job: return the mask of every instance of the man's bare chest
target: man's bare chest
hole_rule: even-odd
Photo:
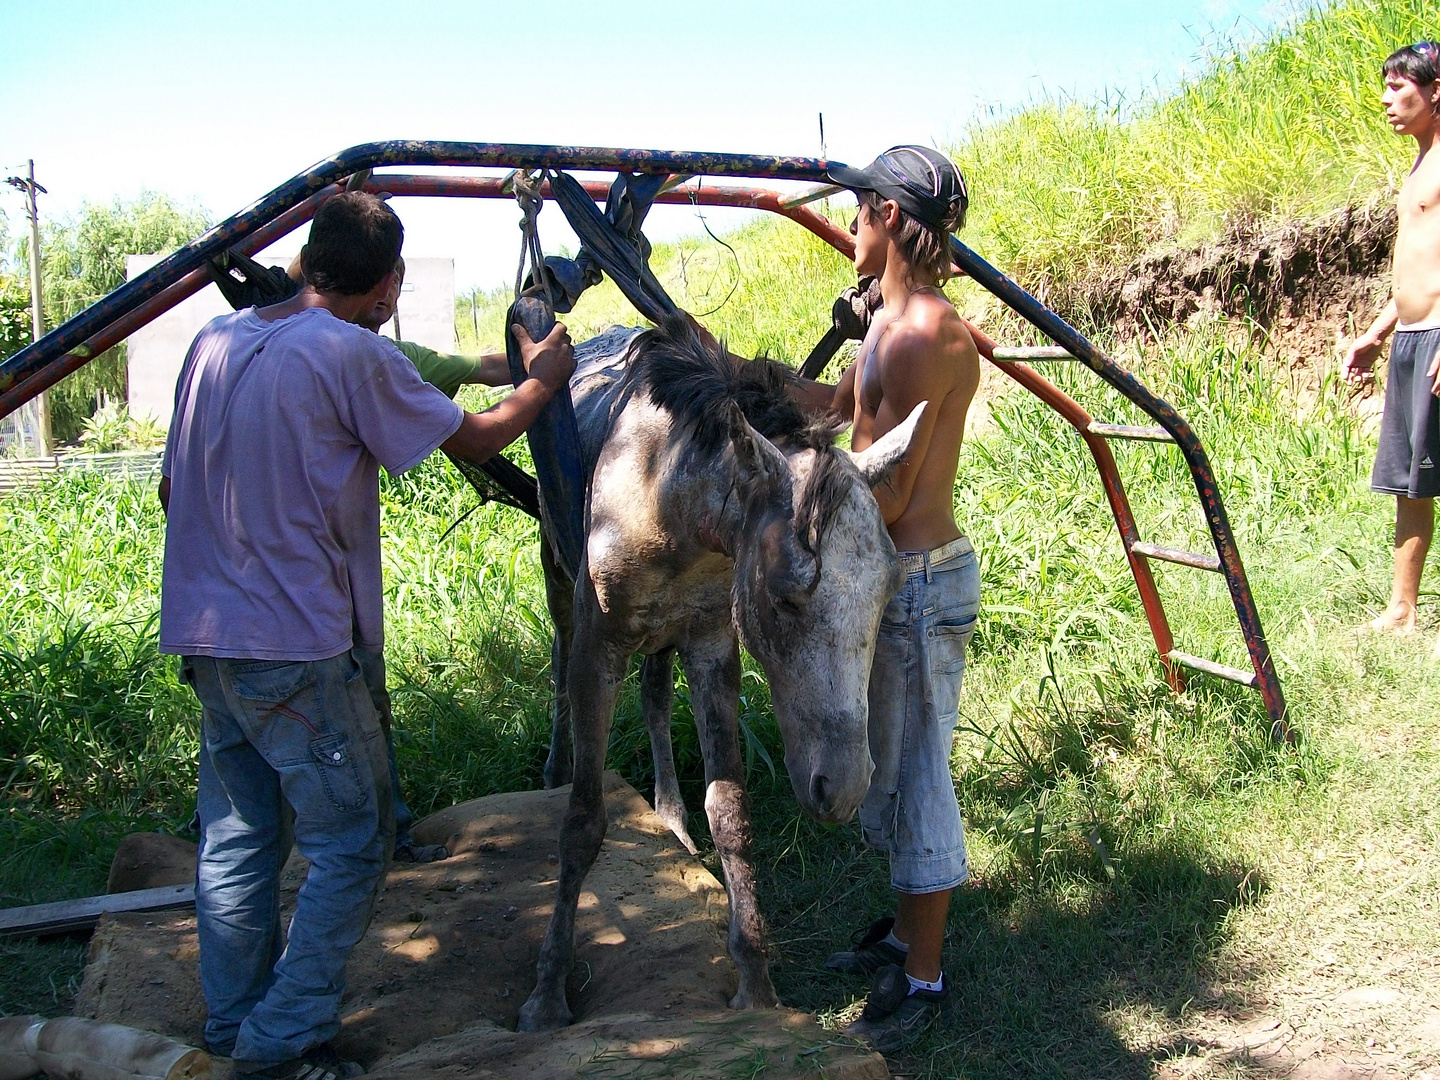
[[[1434,223],[1440,220],[1440,157],[1433,161],[1427,157],[1405,181],[1401,189],[1398,200],[1398,210],[1401,224],[1428,229],[1436,227]]]
[[[884,361],[881,348],[885,332],[891,320],[882,318],[878,313],[859,349],[857,360],[859,366],[857,384],[857,401],[863,415],[873,417],[878,411],[883,399],[883,385]]]

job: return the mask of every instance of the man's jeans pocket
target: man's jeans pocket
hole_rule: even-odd
[[[248,736],[270,765],[280,772],[308,771],[335,810],[347,813],[363,809],[370,801],[370,786],[362,778],[361,768],[369,769],[368,762],[359,759],[366,753],[365,735],[357,708],[357,695],[366,693],[358,664],[342,676],[332,661],[308,662],[252,661],[231,667],[232,685],[241,708],[241,721],[248,729]]]
[[[337,810],[352,811],[362,809],[368,801],[368,793],[360,778],[359,766],[347,735],[343,732],[328,735],[310,742],[310,748],[326,794]]]

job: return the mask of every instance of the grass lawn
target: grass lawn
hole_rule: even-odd
[[[1166,690],[1101,492],[1077,439],[1041,405],[1019,392],[995,398],[963,454],[956,513],[982,555],[984,611],[970,655],[953,766],[967,824],[973,877],[953,903],[946,960],[955,1007],[896,1068],[922,1076],[1150,1075],[1168,1059],[1218,1076],[1242,1067],[1221,1060],[1252,1029],[1393,1060],[1406,1071],[1440,1065],[1423,1025],[1439,1015],[1436,838],[1440,823],[1434,597],[1426,597],[1425,630],[1413,640],[1358,638],[1350,632],[1388,593],[1390,505],[1365,490],[1371,448],[1330,383],[1302,416],[1279,375],[1217,329],[1185,332],[1129,364],[1188,415],[1212,453],[1302,741],[1295,750],[1270,746],[1258,694],[1198,677],[1179,700]],[[101,892],[113,845],[131,829],[181,830],[193,810],[194,704],[154,642],[162,522],[149,485],[78,475],[0,502],[0,591],[7,617],[0,644],[0,906]],[[485,507],[444,535],[475,500],[446,464],[435,460],[383,486],[389,631],[403,782],[417,812],[494,791],[537,786],[547,738],[547,629],[532,526],[513,511]],[[762,886],[781,998],[839,1024],[856,1010],[866,988],[820,972],[824,956],[887,906],[886,867],[860,845],[855,826],[824,830],[796,813],[762,679],[744,683]],[[1159,542],[1206,549],[1192,487],[1173,449],[1127,443],[1116,448],[1144,535]],[[77,988],[82,942],[0,943],[0,1011],[64,1012]],[[1181,647],[1235,665],[1245,654],[1219,578],[1169,567],[1159,580]],[[621,703],[610,762],[646,791],[651,767],[633,685]],[[701,806],[700,766],[683,687],[677,698],[677,754],[689,806]],[[1129,413],[1090,375],[1063,370],[1055,376],[1097,414],[1123,421]]]

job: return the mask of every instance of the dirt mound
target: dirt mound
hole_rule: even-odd
[[[1111,327],[1123,336],[1148,335],[1149,327],[1185,322],[1200,314],[1247,318],[1266,330],[1307,322],[1331,320],[1338,311],[1353,312],[1362,326],[1375,316],[1388,288],[1387,273],[1398,218],[1393,204],[1369,209],[1347,208],[1308,224],[1237,226],[1218,242],[1197,249],[1156,252],[1130,265],[1072,286],[1052,288],[1048,300],[1065,316],[1084,325]]]
[[[112,861],[107,882],[106,893],[115,893],[191,883],[195,878],[197,844],[183,839],[158,833],[133,833],[122,840]]]
[[[454,854],[444,862],[393,867],[369,931],[352,956],[337,1048],[387,1077],[431,1076],[440,1073],[501,1077],[727,1075],[740,1061],[762,1064],[780,1077],[792,1071],[858,1078],[887,1076],[882,1058],[836,1041],[807,1015],[783,1010],[736,1014],[725,1007],[736,977],[725,947],[728,907],[722,885],[682,848],[639,794],[614,773],[605,776],[609,827],[604,847],[586,883],[577,914],[576,963],[568,990],[577,1025],[549,1036],[514,1033],[517,1010],[533,986],[535,960],[553,902],[556,840],[569,789],[494,795],[443,810],[412,830],[421,843],[445,843]],[[96,929],[76,1014],[151,1030],[202,1046],[204,1011],[198,980],[194,916],[160,913],[106,917]],[[287,917],[304,874],[304,862],[296,858],[287,866],[282,887],[282,920]]]

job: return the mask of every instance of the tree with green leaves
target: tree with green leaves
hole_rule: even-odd
[[[125,257],[129,254],[166,253],[187,243],[209,226],[208,216],[199,207],[180,205],[162,193],[144,192],[132,200],[115,199],[110,205],[86,203],[76,215],[42,224],[41,247],[45,329],[53,329],[125,282]],[[54,387],[50,397],[52,431],[59,442],[78,438],[85,420],[95,412],[103,398],[122,402],[126,397],[126,355],[123,343],[107,351]],[[29,241],[26,234],[12,248],[15,267],[28,265]],[[30,341],[27,317],[23,340],[13,348],[9,338],[0,338],[4,356]],[[0,322],[5,321],[9,292],[0,290]]]

